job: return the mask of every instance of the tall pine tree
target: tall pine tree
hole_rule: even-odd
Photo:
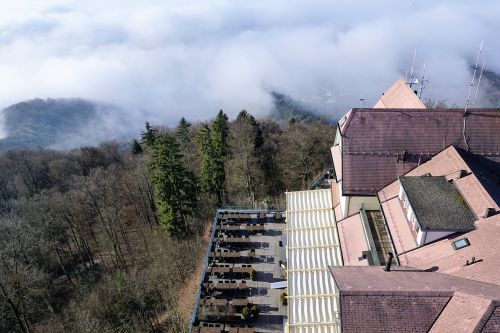
[[[176,129],[176,135],[179,140],[184,143],[188,142],[190,139],[190,131],[191,123],[189,123],[183,116],[180,120]]]
[[[225,163],[228,150],[228,134],[229,128],[227,115],[220,109],[212,125],[211,135],[212,147],[212,157],[213,161],[212,170],[212,182],[213,190],[216,195],[219,206],[222,205],[224,199],[225,185]]]
[[[156,139],[157,133],[157,129],[154,128],[150,123],[146,121],[145,126],[145,130],[141,132],[141,139],[143,144],[147,147],[153,147],[154,144]]]
[[[218,205],[221,206],[224,200],[225,184],[225,163],[228,152],[228,131],[229,129],[227,116],[221,109],[212,124],[211,129],[208,125],[204,124],[198,133],[197,137],[202,157],[201,174],[202,172],[202,180],[205,190],[214,194],[217,198]]]
[[[160,222],[168,227],[169,232],[174,238],[181,239],[187,238],[191,233],[188,221],[188,218],[193,215],[197,206],[197,183],[196,178],[193,172],[184,166],[178,144],[172,134],[164,134],[156,138],[152,153],[152,160],[150,166],[152,173],[152,180],[155,187],[155,191],[156,201],[158,205]]]
[[[131,145],[131,152],[133,155],[137,155],[142,154],[143,150],[140,144],[139,143],[136,139],[133,139]]]

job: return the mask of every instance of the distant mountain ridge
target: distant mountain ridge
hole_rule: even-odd
[[[77,98],[67,99],[43,99],[38,98],[26,101],[9,106],[2,111],[4,120],[4,127],[6,134],[6,138],[0,140],[0,151],[9,149],[25,147],[49,147],[57,143],[58,138],[79,131],[97,117],[97,104],[92,102]]]
[[[115,107],[77,98],[50,98],[44,99],[37,98],[14,104],[0,111],[3,115],[6,138],[0,139],[0,151],[19,148],[45,148],[66,149],[91,144],[98,144],[104,141],[120,138],[126,141],[130,132],[129,124],[124,121],[122,111]],[[270,116],[273,120],[286,122],[295,121],[311,122],[318,121],[329,123],[333,123],[335,119],[326,119],[307,106],[282,93],[274,91],[270,93],[273,101],[273,109]]]
[[[319,115],[314,111],[308,108],[299,102],[298,102],[289,96],[272,90],[271,95],[273,102],[274,109],[271,115],[271,118],[278,121],[285,121],[287,122],[292,120],[309,122],[314,121],[319,121],[332,122],[332,120],[328,120],[325,118]]]

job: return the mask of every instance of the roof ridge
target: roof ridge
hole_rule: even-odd
[[[438,108],[428,109],[406,108],[353,108],[349,111],[354,112],[378,112],[376,113],[385,112],[420,112],[424,113],[429,112],[464,112],[466,108]],[[500,108],[471,108],[467,109],[467,113],[472,112],[472,113],[477,112],[500,112]]]

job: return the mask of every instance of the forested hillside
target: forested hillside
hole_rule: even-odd
[[[186,330],[195,293],[198,273],[206,248],[206,234],[216,207],[223,205],[283,207],[284,190],[305,189],[313,177],[330,164],[329,147],[333,139],[334,127],[319,121],[278,123],[268,120],[257,120],[244,110],[231,122],[221,110],[211,122],[193,125],[183,118],[174,130],[147,124],[140,138],[132,142],[130,149],[124,150],[114,143],[62,152],[49,150],[12,150],[0,154],[0,332],[181,332]]]

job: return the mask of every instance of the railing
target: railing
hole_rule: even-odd
[[[208,263],[210,252],[216,229],[216,225],[218,220],[217,216],[219,212],[217,212],[213,222],[211,235],[210,239],[208,243],[207,252],[204,262],[203,267],[200,278],[199,279],[199,285],[195,299],[194,307],[192,315],[192,318],[189,329],[189,333],[193,333],[192,332],[193,325],[196,320],[197,315],[198,311],[198,306],[200,299],[201,294],[202,282],[206,273],[206,268],[208,265]]]
[[[370,252],[373,259],[373,265],[378,266],[380,265],[380,260],[371,230],[369,222],[366,213],[365,208],[364,210],[363,205],[360,210],[360,215],[364,232],[365,234],[365,238],[367,239]]]

